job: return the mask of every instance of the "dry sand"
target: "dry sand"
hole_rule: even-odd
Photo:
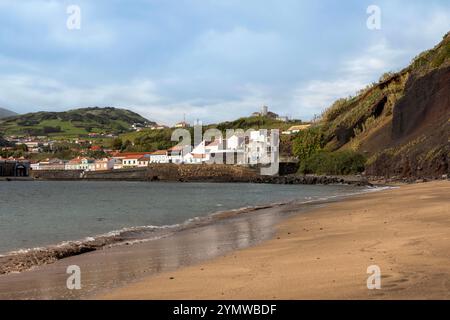
[[[298,215],[279,224],[278,234],[275,238],[254,247],[233,252],[223,257],[172,272],[165,272],[145,279],[137,283],[118,289],[98,298],[111,299],[404,299],[450,299],[450,181],[441,181],[404,186],[398,189],[362,195],[336,203],[332,203],[303,215]],[[366,283],[368,277],[367,268],[372,265],[379,265],[382,275],[381,290],[368,290]]]

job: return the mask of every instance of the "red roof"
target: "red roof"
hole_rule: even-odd
[[[69,161],[69,164],[77,164],[81,163],[81,158],[79,157],[72,159]]]
[[[179,151],[183,150],[183,146],[176,146],[169,148],[168,151]]]
[[[129,152],[125,153],[115,153],[111,156],[118,158],[117,157],[127,158],[125,157],[131,157],[129,156],[136,158],[142,157],[142,156],[150,154],[150,152]]]
[[[129,155],[124,157],[124,159],[139,159],[145,156],[145,154],[136,154],[134,155]]]
[[[165,155],[167,154],[167,150],[158,150],[152,153],[150,154],[153,155]]]

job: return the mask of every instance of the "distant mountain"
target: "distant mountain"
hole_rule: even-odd
[[[156,123],[149,120],[130,110],[108,107],[103,108],[97,107],[70,110],[63,112],[39,112],[13,116],[0,121],[0,132],[6,135],[24,135],[28,134],[33,135],[70,136],[74,136],[85,135],[91,133],[112,133],[117,134],[126,132],[131,130],[131,126],[136,123],[152,125]]]
[[[323,135],[326,150],[331,151],[351,149],[367,155],[366,173],[375,176],[417,177],[426,176],[438,176],[450,173],[450,35],[449,32],[437,46],[417,56],[408,67],[398,72],[385,74],[378,83],[372,84],[355,96],[338,100],[324,112],[319,126]]]
[[[12,116],[14,116],[18,114],[14,112],[3,108],[0,108],[0,119],[5,118]]]

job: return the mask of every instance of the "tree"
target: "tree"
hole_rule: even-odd
[[[27,152],[28,150],[28,149],[27,145],[23,144],[17,144],[15,147],[16,150],[19,151]]]
[[[121,150],[123,142],[122,139],[117,137],[118,138],[114,138],[112,142],[112,148],[116,150]]]
[[[126,140],[122,145],[121,150],[123,151],[128,149],[132,147],[133,144],[132,143],[130,140]]]

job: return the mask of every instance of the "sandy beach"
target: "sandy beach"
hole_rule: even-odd
[[[283,221],[278,225],[275,237],[254,247],[233,251],[222,257],[148,277],[130,285],[116,289],[96,297],[102,299],[450,299],[450,181],[440,181],[427,183],[401,186],[400,188],[360,195],[343,201],[325,205],[304,215],[300,214]],[[367,268],[372,265],[380,266],[382,278],[380,290],[368,290],[366,284],[368,276]]]

